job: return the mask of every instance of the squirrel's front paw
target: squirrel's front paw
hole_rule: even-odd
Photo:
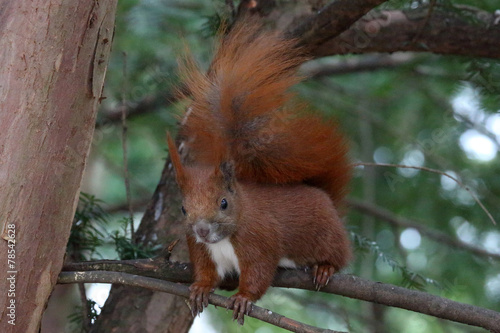
[[[233,308],[233,320],[237,320],[238,324],[243,325],[244,323],[244,314],[248,315],[252,308],[252,303],[251,298],[240,293],[238,293],[229,298],[229,302],[227,307],[228,309]]]
[[[319,291],[319,289],[326,286],[327,285],[329,281],[331,276],[335,273],[335,268],[331,265],[325,264],[321,264],[323,265],[314,265],[313,268],[313,282],[315,285],[317,290]]]
[[[193,317],[203,312],[204,307],[208,307],[208,299],[209,293],[214,291],[214,288],[208,285],[200,283],[194,283],[189,287],[190,291],[189,304]]]

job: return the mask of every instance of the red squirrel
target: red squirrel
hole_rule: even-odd
[[[180,129],[180,136],[189,152],[190,162],[184,165],[172,139],[168,135],[168,144],[172,162],[183,198],[182,210],[185,220],[190,259],[194,267],[194,282],[190,287],[190,303],[193,316],[200,313],[208,304],[208,294],[214,290],[226,276],[236,272],[239,276],[239,291],[230,298],[234,318],[241,324],[255,302],[267,291],[279,266],[290,267],[311,266],[313,273],[313,282],[318,288],[326,285],[333,274],[345,266],[351,258],[351,249],[347,234],[337,208],[341,205],[351,173],[345,141],[332,122],[326,121],[312,111],[303,103],[297,102],[289,88],[303,79],[297,73],[298,66],[308,59],[303,49],[297,47],[297,42],[274,32],[264,32],[257,23],[245,22],[236,26],[220,41],[208,73],[199,70],[191,59],[186,60],[181,68],[191,102]]]

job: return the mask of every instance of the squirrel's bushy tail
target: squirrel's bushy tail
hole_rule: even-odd
[[[241,181],[282,184],[303,182],[324,189],[330,196],[335,204],[339,204],[344,196],[351,172],[346,143],[333,122],[325,120],[308,109],[307,105],[296,101],[289,88],[303,79],[297,73],[298,66],[308,59],[303,50],[297,47],[294,40],[286,39],[278,33],[262,32],[258,24],[247,21],[234,27],[229,34],[221,39],[214,59],[207,74],[198,69],[192,60],[186,60],[183,65],[182,75],[192,102],[182,123],[181,134],[195,163],[216,165],[225,160],[234,161],[237,178]]]

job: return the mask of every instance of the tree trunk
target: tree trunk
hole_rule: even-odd
[[[172,332],[179,333],[188,331],[193,321],[190,311],[183,298],[168,294],[145,289],[122,286],[113,286],[109,296],[96,323],[91,327],[91,332],[110,332],[114,330],[121,332]],[[137,242],[145,245],[155,242],[160,242],[165,248],[172,242],[179,238],[180,242],[175,247],[169,260],[177,260],[188,261],[187,245],[184,234],[184,228],[180,216],[180,194],[174,180],[173,171],[167,160],[159,183],[137,231],[135,236]]]
[[[116,0],[87,1],[39,0],[2,0],[0,4],[0,33],[2,37],[0,48],[0,99],[1,103],[0,126],[0,222],[2,237],[0,244],[1,261],[0,280],[0,332],[38,332],[42,314],[61,268],[76,206],[83,172],[92,138],[97,107],[100,99],[113,34]]]

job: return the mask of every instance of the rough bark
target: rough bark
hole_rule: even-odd
[[[292,29],[287,30],[287,34],[291,37],[298,37],[303,44],[309,48],[313,49],[330,39],[335,37],[339,34],[347,29],[365,14],[377,6],[388,0],[338,0],[330,3],[315,14],[310,16],[307,20]]]
[[[432,52],[440,54],[459,55],[478,57],[500,58],[500,16],[496,13],[490,13],[474,7],[464,6],[447,7],[439,6],[422,6],[409,10],[369,10],[386,1],[378,0],[342,0],[334,1],[320,8],[318,1],[295,0],[284,4],[273,2],[271,7],[267,2],[257,1],[257,5],[249,10],[244,6],[240,6],[239,11],[260,14],[266,22],[285,32],[289,36],[297,38],[300,44],[308,48],[312,56],[316,58],[333,55],[349,54],[382,53],[391,53],[399,51]]]
[[[328,40],[313,50],[314,57],[321,57],[331,55],[367,53],[373,52],[386,53],[401,51],[428,52],[453,55],[461,55],[479,57],[500,58],[500,23],[497,15],[474,9],[473,14],[477,22],[472,23],[459,14],[442,9],[436,9],[430,13],[428,8],[420,8],[410,11],[390,11],[372,12],[361,19],[337,37]]]
[[[86,1],[5,0],[0,2],[0,33],[2,37],[0,48],[0,99],[1,103],[0,124],[0,222],[2,237],[0,249],[2,263],[0,273],[0,332],[38,332],[41,317],[62,265],[86,160],[91,142],[113,34],[116,0]]]

